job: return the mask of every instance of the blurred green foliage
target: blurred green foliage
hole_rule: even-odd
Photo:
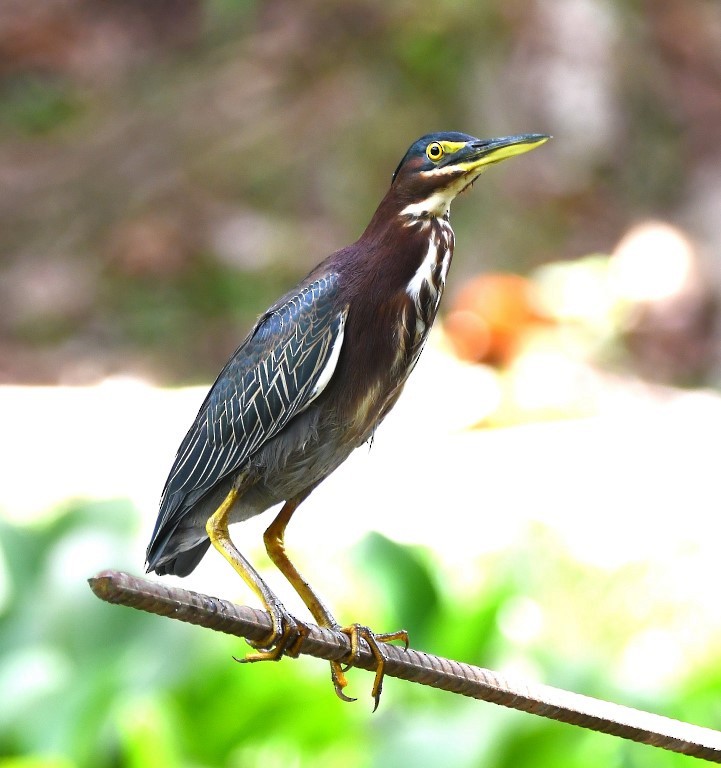
[[[0,92],[0,130],[15,131],[35,137],[44,135],[62,127],[82,110],[79,98],[64,84],[47,78],[21,77],[6,83]]]
[[[563,764],[570,767],[685,765],[687,758],[399,681],[387,679],[381,708],[372,716],[364,687],[370,685],[370,675],[351,670],[349,683],[360,701],[346,706],[334,697],[326,665],[308,658],[245,667],[230,658],[243,652],[238,640],[96,600],[79,574],[102,562],[131,567],[137,522],[134,510],[122,501],[102,503],[72,503],[42,522],[27,526],[2,525],[3,597],[0,619],[0,753],[1,768],[70,768],[240,766],[346,766],[350,768],[439,765],[513,767]],[[400,545],[373,533],[351,552],[352,571],[378,599],[377,615],[362,617],[376,627],[408,626],[415,647],[492,668],[520,665],[556,685],[707,724],[720,716],[718,654],[692,669],[682,686],[661,696],[646,697],[616,686],[609,671],[617,666],[625,643],[644,623],[627,615],[608,626],[605,599],[593,599],[593,592],[634,590],[633,573],[607,575],[574,562],[543,530],[536,530],[514,550],[479,562],[479,587],[456,592],[450,574],[430,551]],[[542,629],[525,640],[503,628],[518,622],[530,604],[542,606]]]

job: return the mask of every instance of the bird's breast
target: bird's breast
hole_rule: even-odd
[[[414,327],[408,329],[414,347],[418,347],[416,355],[420,353],[422,346],[433,323],[439,307],[453,253],[454,234],[446,219],[432,219],[425,222],[424,228],[428,230],[427,249],[423,258],[406,287],[406,294],[410,298],[413,312],[409,313],[407,322],[414,321]]]
[[[401,223],[388,229],[370,245],[360,251],[361,257],[344,276],[349,307],[344,339],[337,368],[324,399],[328,405],[329,421],[339,425],[346,436],[358,444],[366,440],[395,403],[421,352],[439,307],[453,253],[454,237],[450,225],[444,218],[416,218],[412,226]]]

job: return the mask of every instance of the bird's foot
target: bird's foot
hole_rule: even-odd
[[[348,697],[343,691],[347,684],[345,673],[360,656],[361,640],[365,640],[376,662],[375,676],[371,694],[374,700],[373,712],[377,709],[380,699],[385,672],[386,656],[380,644],[401,640],[407,650],[409,643],[408,631],[402,630],[390,633],[374,633],[366,626],[354,624],[338,630],[348,636],[351,644],[349,663],[344,669],[339,662],[331,661],[331,675],[336,693],[343,701],[355,701],[355,699]]]
[[[241,658],[233,657],[237,661],[243,663],[251,663],[261,661],[278,661],[284,656],[295,658],[299,655],[301,646],[309,633],[308,626],[289,614],[281,603],[277,602],[269,605],[269,610],[272,620],[272,630],[268,637],[260,641],[246,640],[256,651]]]

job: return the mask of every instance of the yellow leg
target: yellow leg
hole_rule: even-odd
[[[375,634],[367,627],[356,624],[346,627],[341,627],[320,598],[315,593],[306,580],[290,560],[285,549],[284,538],[286,527],[296,509],[308,494],[288,500],[264,534],[264,541],[269,557],[290,582],[320,626],[341,631],[351,639],[351,661],[359,657],[361,637],[367,642],[376,661],[376,671],[372,693],[375,703],[374,712],[378,705],[382,689],[385,664],[385,657],[378,643],[402,640],[408,648],[408,635],[405,630],[384,634]],[[346,701],[356,700],[345,695],[343,690],[348,683],[340,662],[331,661],[331,676],[336,693],[342,699]]]
[[[285,549],[284,538],[286,527],[292,516],[304,497],[297,497],[286,502],[264,534],[264,541],[269,557],[290,582],[320,626],[336,629],[340,626],[335,620],[330,611],[312,589],[309,584],[289,559]]]
[[[206,525],[206,531],[213,545],[225,558],[260,600],[271,616],[273,629],[267,639],[257,643],[249,641],[252,646],[262,650],[246,656],[242,661],[251,662],[265,660],[279,660],[283,654],[297,655],[297,648],[302,640],[304,628],[289,615],[276,595],[267,585],[250,563],[237,549],[230,538],[228,527],[228,516],[239,495],[239,491],[233,487]]]

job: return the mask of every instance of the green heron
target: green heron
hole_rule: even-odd
[[[231,540],[228,526],[285,502],[263,537],[270,559],[288,579],[320,626],[340,630],[351,639],[351,658],[357,656],[361,638],[367,642],[377,662],[372,694],[377,707],[383,678],[384,655],[378,643],[409,639],[404,631],[378,635],[358,624],[342,627],[286,555],[284,536],[287,524],[300,503],[359,446],[369,440],[397,400],[420,355],[439,306],[453,252],[454,234],[449,222],[449,208],[455,196],[472,185],[486,167],[541,145],[549,136],[532,134],[482,140],[457,132],[429,133],[412,144],[393,174],[391,186],[359,240],[329,256],[263,314],[220,373],[181,444],[163,490],[158,518],[147,552],[147,571],[186,576],[196,567],[212,543],[258,597],[272,618],[272,632],[243,661],[276,660],[285,655],[296,656],[307,630],[285,607]],[[331,662],[331,676],[337,694],[344,700],[345,674],[339,662]]]

